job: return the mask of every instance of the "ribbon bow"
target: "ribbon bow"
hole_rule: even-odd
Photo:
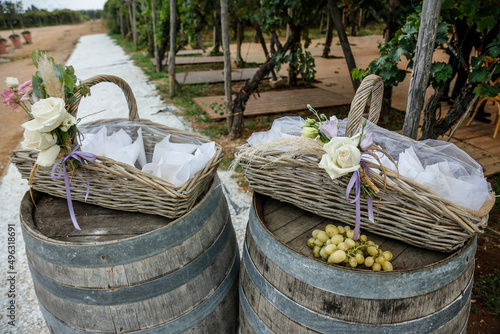
[[[361,192],[361,183],[359,171],[355,171],[350,180],[346,189],[346,200],[350,203],[356,203],[356,223],[353,238],[353,240],[357,240],[359,235],[360,230],[361,214],[360,202]],[[368,215],[371,222],[374,223],[374,219],[372,202],[372,198],[369,196],[367,196]],[[351,191],[355,185],[355,197],[351,202],[349,199],[349,195]],[[367,167],[366,162],[362,161],[361,162],[362,167],[369,177],[369,171]]]
[[[74,225],[77,230],[81,230],[77,222],[74,211],[72,203],[69,181],[66,168],[66,163],[68,159],[72,158],[77,161],[81,164],[84,170],[86,178],[87,186],[85,201],[87,200],[89,193],[89,182],[85,167],[83,160],[91,161],[95,161],[97,157],[92,153],[77,151],[80,145],[76,145],[73,151],[60,160],[56,162],[52,168],[51,175],[52,179],[60,179],[62,171],[64,176],[64,180],[65,184],[67,201],[71,219]],[[55,176],[55,170],[60,163],[61,165],[57,176]]]

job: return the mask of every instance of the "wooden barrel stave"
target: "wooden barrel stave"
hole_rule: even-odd
[[[30,261],[35,269],[42,274],[64,284],[92,288],[119,288],[125,286],[129,286],[135,282],[147,281],[167,274],[178,269],[202,254],[217,237],[224,227],[225,222],[230,218],[224,196],[215,193],[195,208],[199,210],[190,212],[174,224],[167,224],[172,221],[163,217],[163,227],[150,232],[137,238],[94,245],[90,244],[78,244],[54,240],[43,241],[44,236],[36,229],[31,228],[28,221],[26,225],[29,229],[26,239],[27,250],[30,254]],[[33,208],[31,201],[23,201],[22,216],[28,217]],[[43,212],[35,211],[35,215],[41,215],[58,209],[53,206],[44,205]],[[75,202],[75,210],[86,206],[79,202]],[[210,217],[203,217],[198,211],[211,213]],[[101,211],[109,209],[98,208],[96,214],[101,215]],[[160,217],[150,216],[156,220]]]
[[[475,240],[471,241],[465,249],[446,259],[420,269],[414,268],[405,272],[378,273],[334,267],[312,258],[305,243],[304,235],[309,235],[314,228],[323,227],[332,221],[306,213],[302,215],[293,207],[286,205],[286,215],[277,211],[283,203],[273,202],[261,208],[256,201],[250,215],[240,277],[240,304],[244,298],[250,306],[239,318],[247,317],[248,310],[259,313],[258,319],[268,329],[278,327],[274,332],[300,332],[304,328],[307,333],[349,330],[364,333],[375,331],[385,333],[459,333],[465,329],[470,301],[474,263]],[[377,293],[363,290],[365,286],[378,288]],[[380,290],[382,297],[376,298]],[[242,332],[247,331],[242,324]],[[430,261],[436,260],[431,256]]]
[[[239,261],[236,238],[225,199],[217,181],[207,195],[191,212],[175,221],[163,220],[162,225],[156,222],[158,217],[149,216],[155,228],[137,237],[98,243],[82,244],[51,239],[36,231],[29,208],[31,200],[27,197],[23,201],[22,214],[27,253],[39,304],[49,325],[55,333],[82,333],[90,331],[101,333],[127,332],[148,333],[181,332],[212,333],[219,330],[223,333],[232,333],[237,329],[238,293],[237,280]],[[134,218],[141,215],[126,213]]]

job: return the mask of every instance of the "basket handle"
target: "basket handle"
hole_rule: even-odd
[[[359,132],[361,121],[368,99],[371,93],[371,102],[368,119],[371,122],[376,124],[379,118],[382,104],[383,90],[383,81],[379,76],[373,74],[369,75],[363,80],[358,88],[351,104],[351,108],[348,115],[348,120],[346,128],[346,136],[350,137]]]
[[[126,81],[116,76],[108,75],[97,75],[85,80],[84,83],[91,87],[99,83],[106,82],[113,83],[122,89],[128,104],[129,112],[129,120],[134,121],[138,121],[139,119],[136,100],[130,87]],[[75,93],[76,101],[69,104],[68,111],[72,115],[76,116],[79,104],[83,96],[79,93]]]

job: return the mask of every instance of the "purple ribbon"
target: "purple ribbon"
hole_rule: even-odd
[[[361,194],[361,183],[359,171],[355,171],[350,180],[346,189],[346,200],[350,203],[356,203],[356,222],[354,231],[353,240],[357,240],[360,232],[361,212],[360,202]],[[374,224],[374,219],[372,202],[372,198],[369,196],[367,196],[367,200],[369,220]],[[355,197],[352,201],[348,198],[351,191],[355,185]],[[366,163],[367,162],[362,161],[361,163],[363,168],[369,177],[368,169]]]
[[[346,191],[346,200],[350,203],[356,203],[356,223],[354,233],[353,240],[357,240],[359,235],[360,229],[360,205],[361,185],[359,171],[355,171],[352,176],[348,184]],[[349,195],[353,187],[355,185],[355,196],[354,200],[350,201],[349,199]]]
[[[375,223],[374,220],[373,208],[372,201],[372,197],[368,196],[366,197],[367,201],[368,211],[368,216],[370,222]],[[362,160],[361,163],[363,169],[368,177],[370,176],[369,174],[369,170],[366,162]]]
[[[73,150],[73,151],[60,160],[55,163],[52,168],[51,175],[52,179],[60,179],[62,171],[64,177],[66,193],[67,201],[71,219],[74,225],[77,230],[81,230],[77,222],[73,208],[70,189],[70,185],[67,173],[66,167],[66,163],[68,159],[72,158],[77,161],[81,164],[84,170],[86,178],[87,186],[85,201],[87,200],[89,193],[89,182],[85,167],[83,160],[91,161],[95,161],[97,157],[94,154],[85,152],[77,151],[80,146],[81,145],[77,145]],[[61,165],[57,176],[55,176],[55,171],[57,167],[61,162]]]

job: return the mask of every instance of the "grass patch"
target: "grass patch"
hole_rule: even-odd
[[[474,295],[482,300],[487,308],[489,309],[491,314],[496,318],[500,319],[500,273],[497,272],[493,274],[487,275],[481,275],[474,283]]]
[[[385,115],[379,120],[378,125],[379,125],[388,130],[393,131],[397,131],[402,129],[403,127],[405,116],[405,111],[401,111],[393,108],[392,107],[388,115]]]
[[[220,138],[221,136],[225,136],[228,134],[228,130],[227,123],[225,122],[212,122],[209,117],[208,119],[211,123],[208,124],[208,126],[200,130],[200,133],[204,135],[213,139]]]

